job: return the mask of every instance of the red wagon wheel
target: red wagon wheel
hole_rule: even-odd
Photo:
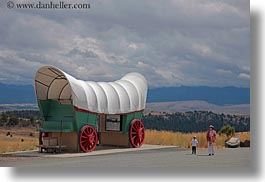
[[[96,130],[91,126],[84,126],[81,130],[80,135],[80,139],[79,137],[80,141],[79,140],[80,144],[80,148],[81,148],[83,152],[90,152],[94,150],[97,144],[98,140],[98,138]]]
[[[133,120],[130,126],[130,130],[129,137],[131,143],[133,147],[137,148],[141,147],[141,146],[144,142],[144,137],[145,135],[144,130],[144,126],[141,120],[137,119],[136,119],[134,120]]]

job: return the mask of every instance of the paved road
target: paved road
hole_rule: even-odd
[[[0,160],[0,166],[16,166],[18,171],[22,169],[35,169],[43,167],[54,167],[58,169],[65,167],[78,167],[84,169],[151,169],[160,168],[173,170],[176,169],[191,169],[191,168],[203,170],[214,169],[231,171],[249,169],[251,164],[250,155],[250,148],[243,148],[227,149],[217,150],[215,156],[208,156],[206,150],[201,150],[199,149],[196,156],[190,154],[190,150],[174,147],[168,148],[161,148],[149,150],[126,151],[119,153],[109,153],[97,155],[83,156],[68,158],[70,157],[55,157],[49,158],[37,157],[22,157],[22,160]]]
[[[47,171],[48,169],[50,175],[60,174],[60,172],[65,173],[65,166],[68,167],[66,171],[70,171],[63,175],[73,175],[72,167],[79,167],[75,170],[75,174],[83,175],[86,174],[99,174],[99,172],[110,173],[123,171],[124,173],[132,171],[138,171],[135,173],[144,173],[158,171],[158,173],[176,173],[179,175],[188,175],[187,172],[191,171],[200,174],[210,171],[214,173],[237,174],[243,175],[251,173],[250,148],[242,148],[217,150],[215,156],[208,156],[206,150],[201,150],[199,149],[196,156],[190,154],[190,150],[183,149],[175,147],[161,148],[149,150],[128,151],[119,153],[110,153],[98,155],[85,156],[69,158],[63,157],[54,157],[50,158],[36,157],[25,157],[21,160],[4,160],[0,161],[1,166],[17,166],[13,172],[17,175],[43,175],[43,170]]]

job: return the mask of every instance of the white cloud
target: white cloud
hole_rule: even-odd
[[[245,79],[249,80],[250,79],[250,75],[245,73],[240,73],[238,76],[238,78],[243,79]]]
[[[133,43],[131,43],[128,45],[128,49],[129,48],[136,50],[138,48],[137,44]]]

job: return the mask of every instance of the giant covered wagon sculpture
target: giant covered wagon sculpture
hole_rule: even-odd
[[[112,82],[103,82],[83,81],[75,78],[55,67],[51,66],[44,66],[37,71],[35,77],[35,90],[39,108],[43,117],[43,121],[41,127],[41,132],[45,134],[45,140],[42,145],[47,147],[52,146],[64,146],[64,150],[80,151],[89,152],[94,150],[97,145],[109,145],[133,147],[139,147],[143,144],[145,135],[144,130],[144,126],[141,120],[142,114],[145,107],[147,91],[147,83],[144,77],[138,73],[130,73],[126,75],[119,80]]]

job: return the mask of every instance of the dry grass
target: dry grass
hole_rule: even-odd
[[[38,132],[36,131],[32,128],[11,128],[13,129],[0,128],[0,153],[10,152],[19,151],[23,151],[36,149],[35,147],[38,143]],[[6,137],[7,132],[10,132],[12,136],[13,137],[7,136]],[[33,136],[30,136],[30,133],[33,133]],[[23,138],[23,142],[21,141]]]
[[[145,144],[169,145],[179,146],[181,147],[190,148],[191,146],[191,141],[193,136],[196,136],[199,143],[198,147],[201,148],[207,148],[206,133],[207,132],[193,133],[182,133],[178,132],[162,131],[150,130],[146,130]],[[216,144],[217,148],[224,148],[226,137],[217,135],[217,140]],[[237,135],[235,136],[239,136],[241,141],[248,140],[250,140],[250,132],[240,132],[235,134]]]
[[[37,149],[35,147],[38,143],[38,132],[33,128],[11,128],[13,129],[0,128],[0,153],[10,152],[17,151],[23,151]],[[206,148],[207,146],[206,138],[205,137],[206,133],[189,133],[187,134],[178,132],[162,131],[150,130],[146,130],[145,144],[169,145],[180,146],[180,147],[191,148],[191,140],[194,135],[196,135],[199,142],[199,148]],[[250,132],[241,132],[235,134],[240,137],[241,141],[250,140]],[[224,142],[226,138],[225,136],[221,136],[217,135],[217,148],[224,148]],[[6,135],[9,131],[12,135],[12,137]],[[33,133],[34,136],[29,136],[30,133]],[[22,143],[21,139],[25,140]]]

